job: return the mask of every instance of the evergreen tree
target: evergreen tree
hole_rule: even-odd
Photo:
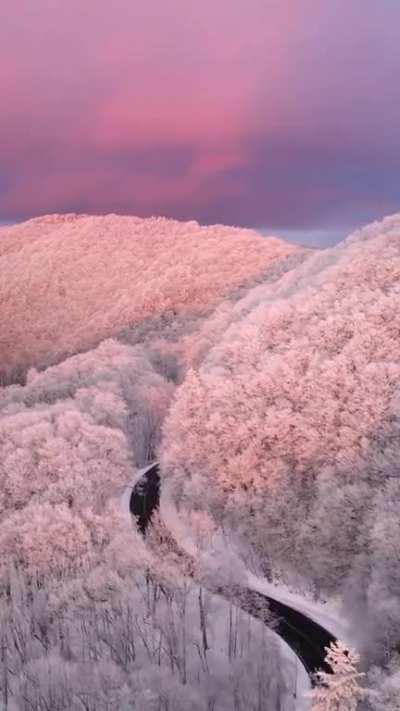
[[[326,648],[327,652],[326,661],[332,672],[318,671],[316,675],[317,687],[311,692],[312,704],[312,711],[356,711],[359,700],[365,696],[365,690],[361,688],[359,681],[364,674],[357,671],[357,665],[359,661],[359,656],[354,650],[347,648],[342,642],[338,641]]]

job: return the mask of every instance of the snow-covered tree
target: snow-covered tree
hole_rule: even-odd
[[[327,653],[325,660],[331,671],[330,672],[321,670],[316,673],[316,686],[310,694],[312,701],[312,711],[356,711],[359,700],[365,696],[366,692],[360,685],[360,679],[365,675],[357,670],[359,659],[358,653],[344,645],[340,640],[326,648]]]
[[[28,568],[43,570],[49,567],[58,568],[104,546],[115,531],[115,508],[111,502],[133,478],[137,467],[153,458],[160,434],[160,427],[175,387],[154,371],[143,348],[123,345],[114,341],[105,341],[95,350],[72,357],[42,372],[30,370],[26,386],[10,386],[0,390],[0,551],[5,570],[13,558]]]

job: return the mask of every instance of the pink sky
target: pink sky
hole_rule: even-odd
[[[0,219],[11,220],[51,211],[123,212],[144,215],[159,213],[184,218],[291,229],[339,227],[400,209],[400,98],[400,3],[396,0],[337,0],[327,3],[316,0],[204,0],[200,3],[186,0],[78,0],[5,0],[0,27]]]

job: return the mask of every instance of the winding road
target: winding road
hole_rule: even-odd
[[[319,668],[331,673],[330,667],[325,663],[326,647],[337,640],[330,632],[316,622],[297,610],[271,597],[263,594],[246,586],[231,586],[228,591],[222,587],[210,585],[210,591],[228,597],[245,611],[254,617],[260,619],[266,624],[271,625],[271,619],[266,620],[265,610],[269,609],[273,620],[272,628],[290,647],[300,660],[310,676],[312,685],[314,682],[313,675]],[[131,493],[129,506],[131,514],[136,517],[139,530],[145,536],[154,511],[159,508],[160,498],[160,483],[159,464],[155,463],[148,468],[133,488]],[[187,553],[182,554],[187,557]]]

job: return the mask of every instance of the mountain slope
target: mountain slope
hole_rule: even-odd
[[[400,625],[399,584],[394,544],[400,532],[396,509],[400,484],[398,472],[400,413],[400,214],[367,228],[335,248],[311,255],[304,263],[273,284],[254,288],[225,315],[225,329],[198,368],[190,372],[178,391],[164,427],[162,470],[168,474],[178,500],[183,498],[195,509],[204,508],[223,518],[246,547],[251,543],[265,569],[285,577],[290,583],[314,586],[317,592],[334,593],[348,589],[351,596],[362,596],[373,620],[379,586],[380,626],[387,634]],[[215,333],[212,317],[210,332]]]
[[[0,301],[3,307],[0,331],[0,360],[4,371],[19,367],[52,363],[67,355],[92,347],[105,338],[115,334],[126,326],[171,313],[204,313],[232,290],[259,276],[271,262],[295,252],[298,248],[275,238],[264,238],[253,231],[220,226],[202,227],[195,222],[183,223],[161,218],[142,219],[112,215],[97,217],[70,215],[54,215],[35,219],[21,225],[4,228],[0,231]]]

